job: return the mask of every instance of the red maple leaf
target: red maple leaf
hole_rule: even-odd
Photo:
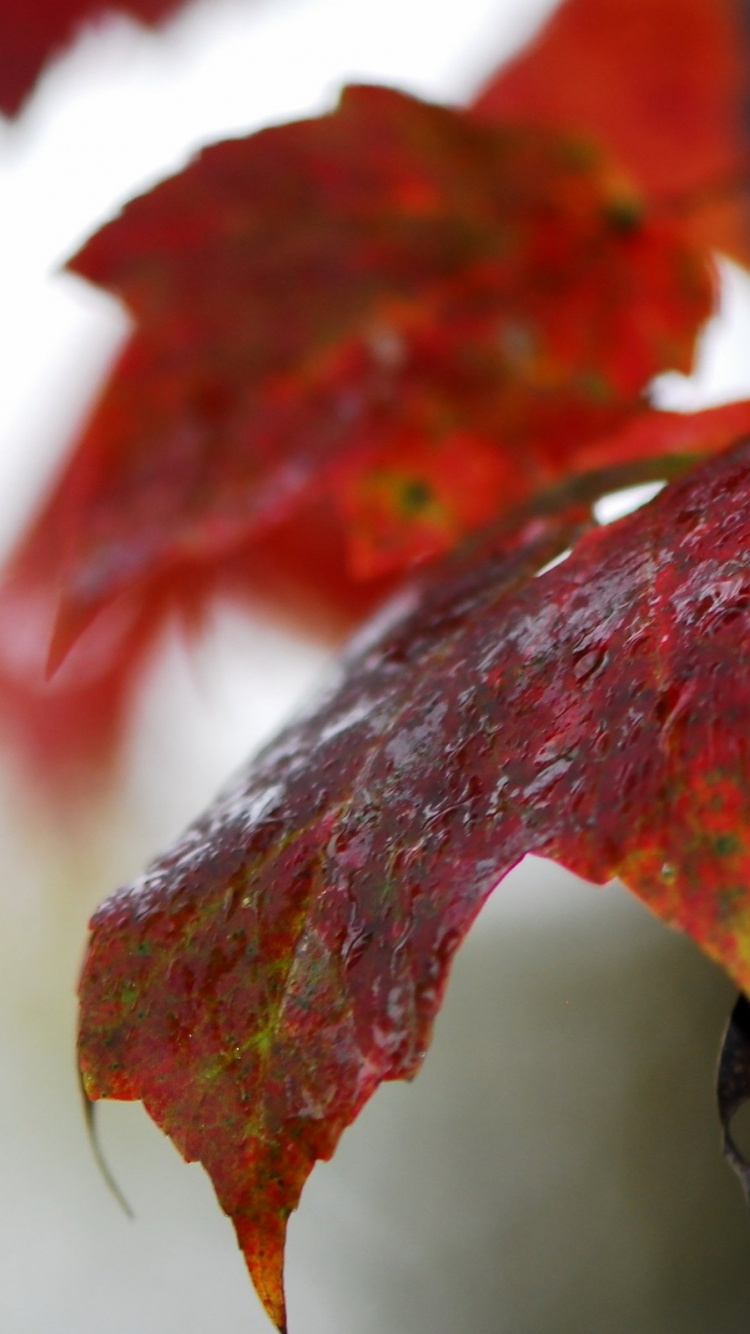
[[[414,1076],[424,1056],[452,957],[489,892],[526,853],[541,853],[599,884],[617,875],[666,921],[686,932],[742,986],[750,985],[750,531],[750,444],[745,440],[673,482],[649,505],[609,528],[594,527],[589,505],[603,491],[649,473],[645,464],[574,480],[508,527],[490,527],[410,585],[348,652],[333,686],[316,708],[286,729],[139,881],[116,894],[96,913],[82,983],[81,1062],[89,1097],[139,1098],[188,1159],[203,1161],[234,1224],[256,1287],[278,1329],[285,1329],[282,1271],[285,1226],[315,1160],[331,1156],[339,1136],[382,1080]],[[545,572],[544,566],[570,546],[568,559]],[[658,453],[659,426],[654,422],[651,449]],[[652,477],[670,465],[651,462]]]
[[[564,0],[535,40],[491,79],[475,101],[475,109],[490,121],[532,123],[581,131],[605,143],[654,200],[670,204],[683,217],[696,239],[750,262],[750,137],[747,114],[747,90],[750,83],[750,30],[744,5],[737,0]]]
[[[178,7],[182,0],[117,0],[114,4],[101,0],[4,0],[0,8],[0,110],[8,115],[15,115],[35,83],[46,62],[69,42],[84,23],[100,20],[105,13],[114,9],[126,12],[149,23],[159,21]]]
[[[689,370],[697,331],[712,306],[713,276],[706,255],[686,242],[679,227],[652,216],[615,168],[583,143],[545,131],[487,127],[468,114],[428,105],[386,88],[349,88],[335,113],[211,147],[180,174],[134,202],[88,243],[71,267],[124,299],[137,326],[62,478],[10,565],[0,601],[5,661],[0,667],[17,722],[44,737],[46,764],[58,772],[83,748],[90,697],[97,704],[97,753],[110,745],[136,665],[170,608],[195,613],[215,584],[257,591],[272,573],[277,590],[295,564],[330,606],[362,604],[350,587],[355,576],[386,578],[455,544],[464,534],[570,470],[584,447],[644,408],[643,391],[654,374],[669,367]],[[54,696],[44,695],[43,662],[55,617],[55,661],[90,626]]]

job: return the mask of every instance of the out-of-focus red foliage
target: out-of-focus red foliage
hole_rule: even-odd
[[[746,262],[750,260],[750,127],[747,113],[750,82],[750,16],[744,0],[565,0],[533,43],[489,81],[473,105],[489,122],[522,122],[580,130],[604,142],[655,201],[674,204],[698,239]]]
[[[307,1177],[382,1080],[413,1075],[424,1056],[452,957],[489,891],[529,851],[551,857],[599,883],[617,874],[665,920],[685,931],[746,990],[750,983],[750,402],[688,416],[651,411],[645,391],[659,370],[688,368],[714,293],[709,244],[750,255],[740,198],[721,205],[721,189],[744,171],[747,48],[740,4],[666,0],[569,0],[538,44],[492,83],[471,113],[430,106],[386,88],[349,88],[335,113],[207,149],[187,170],[132,204],[88,243],[71,267],[124,300],[136,328],[57,486],[12,560],[0,590],[0,700],[25,744],[59,782],[71,762],[105,762],[122,724],[134,676],[170,615],[196,622],[214,593],[258,596],[339,630],[420,562],[399,600],[347,650],[337,682],[318,707],[282,733],[162,858],[97,912],[82,981],[81,1064],[89,1097],[139,1098],[185,1156],[207,1166],[269,1315],[284,1330],[283,1254],[286,1225]],[[675,477],[652,504],[608,529],[595,526],[593,505],[603,492],[631,481]],[[52,683],[42,676],[52,630]]]
[[[635,463],[658,456],[665,464],[665,478],[670,475],[673,462],[685,464],[725,450],[728,442],[750,434],[750,400],[741,400],[694,413],[645,411],[630,419],[609,436],[602,436],[583,448],[575,461],[573,472],[584,473],[609,467],[613,461],[619,464]]]
[[[114,10],[122,11],[150,23],[159,21],[177,8],[183,0],[63,0],[2,0],[0,7],[0,111],[10,116],[17,113],[48,59],[62,49],[84,24],[101,19],[103,15]]]
[[[268,577],[279,592],[300,566],[320,605],[360,607],[372,597],[351,587],[362,576],[382,582],[454,545],[463,535],[569,471],[586,445],[643,408],[642,393],[654,374],[667,368],[690,369],[697,330],[711,309],[713,282],[709,258],[686,241],[678,225],[655,220],[615,168],[584,143],[545,131],[488,127],[472,117],[378,87],[349,88],[335,113],[208,148],[188,169],[131,204],[72,261],[75,271],[123,297],[137,326],[59,484],[14,558],[0,597],[1,678],[10,676],[16,724],[42,728],[48,769],[82,755],[69,747],[76,728],[87,731],[86,680],[103,706],[97,717],[97,758],[113,742],[129,678],[161,618],[175,607],[193,617],[216,582],[268,595]],[[42,660],[55,619],[54,665],[85,630],[75,658],[50,695],[42,684]],[[113,608],[106,627],[95,622],[106,607]]]
[[[750,982],[750,448],[746,440],[670,484],[650,505],[609,528],[593,529],[588,506],[601,492],[629,480],[626,471],[577,481],[509,529],[485,531],[405,591],[385,625],[359,637],[345,659],[338,683],[319,708],[283,732],[144,876],[98,909],[82,981],[81,1064],[90,1097],[139,1098],[188,1159],[199,1159],[211,1174],[220,1202],[233,1221],[256,1287],[278,1329],[284,1330],[283,1253],[287,1220],[316,1159],[330,1157],[341,1133],[382,1080],[413,1076],[424,1058],[452,956],[491,889],[529,851],[551,857],[597,883],[618,875],[665,920],[690,934],[745,990]],[[545,572],[543,566],[569,546],[568,559]]]

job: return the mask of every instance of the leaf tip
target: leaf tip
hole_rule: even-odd
[[[49,682],[63,665],[83,633],[97,616],[102,607],[102,603],[91,601],[89,605],[79,603],[77,598],[63,595],[54,620],[45,666],[45,679]]]
[[[47,682],[51,681],[63,664],[69,653],[77,636],[76,632],[72,631],[67,619],[62,613],[58,612],[53,628],[46,660],[44,667],[44,677]]]
[[[286,1231],[286,1215],[263,1219],[262,1225],[256,1218],[243,1217],[235,1218],[234,1222],[239,1245],[256,1291],[271,1321],[280,1334],[288,1334],[284,1282],[284,1255]]]
[[[127,1199],[123,1193],[110,1169],[102,1150],[98,1136],[95,1116],[96,1100],[90,1096],[87,1087],[84,1073],[79,1069],[79,1083],[82,1099],[86,1129],[94,1159],[105,1183],[126,1216],[131,1220],[135,1219],[135,1214]]]

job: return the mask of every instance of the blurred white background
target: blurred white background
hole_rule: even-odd
[[[496,894],[459,957],[432,1051],[415,1085],[385,1087],[346,1136],[334,1163],[317,1168],[291,1229],[288,1276],[292,1334],[581,1334],[746,1334],[750,1306],[750,1237],[739,1191],[720,1161],[711,1084],[718,1042],[733,990],[690,944],[670,934],[619,889],[596,890],[541,862],[527,862]],[[117,801],[80,825],[60,827],[20,795],[9,763],[0,775],[4,799],[0,819],[0,1329],[6,1334],[245,1334],[269,1328],[252,1292],[229,1228],[199,1167],[186,1167],[137,1106],[102,1106],[99,1118],[104,1150],[136,1213],[135,1223],[122,1216],[98,1175],[84,1133],[74,1069],[75,985],[89,910],[179,829],[325,670],[324,651],[226,608],[217,611],[213,636],[189,656],[170,641],[138,710]],[[549,0],[470,0],[438,10],[430,0],[203,0],[157,35],[120,20],[89,33],[50,69],[17,124],[0,126],[0,541],[6,551],[61,455],[127,325],[120,309],[55,269],[128,196],[182,164],[196,145],[330,105],[342,81],[387,81],[435,99],[460,100],[534,29]],[[746,280],[728,269],[724,309],[705,340],[698,378],[665,377],[658,391],[664,405],[687,407],[738,396],[750,388],[750,294]]]

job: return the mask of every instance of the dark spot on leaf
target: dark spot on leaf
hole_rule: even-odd
[[[426,483],[417,479],[406,481],[402,488],[399,496],[401,507],[406,514],[417,514],[430,506],[433,498],[431,491]]]

